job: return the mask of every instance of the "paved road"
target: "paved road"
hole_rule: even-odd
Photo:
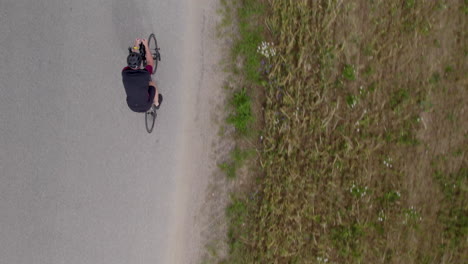
[[[69,264],[168,263],[171,237],[174,227],[174,200],[179,178],[177,169],[180,163],[184,107],[179,107],[187,90],[185,56],[187,52],[186,39],[190,0],[141,0],[84,0],[80,1],[62,0],[0,0],[0,264],[65,263]],[[155,33],[162,48],[163,61],[158,68],[157,79],[165,99],[158,116],[156,128],[150,136],[145,130],[143,116],[127,110],[120,74],[125,62],[126,49],[136,37],[146,37],[151,31]]]

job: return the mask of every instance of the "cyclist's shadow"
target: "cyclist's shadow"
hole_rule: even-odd
[[[138,4],[133,0],[114,0],[112,4],[112,20],[115,32],[117,34],[119,42],[118,44],[121,49],[127,50],[128,47],[133,44],[133,41],[137,38],[146,38],[149,31],[150,25],[143,25],[143,18],[148,16],[145,11],[145,9],[141,7],[142,5]]]

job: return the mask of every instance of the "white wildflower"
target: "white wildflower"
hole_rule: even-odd
[[[263,41],[259,47],[258,45],[257,52],[262,54],[264,56],[268,58],[276,55],[276,51],[273,46],[274,44]]]
[[[386,167],[392,168],[393,166],[391,163],[392,159],[389,157],[387,157],[383,162]]]
[[[380,210],[379,215],[378,213],[378,218],[377,218],[379,222],[383,222],[385,219],[386,218],[383,210]]]
[[[317,261],[320,263],[328,263],[328,258],[317,257]]]

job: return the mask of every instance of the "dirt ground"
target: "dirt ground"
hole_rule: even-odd
[[[227,253],[224,247],[227,230],[225,218],[225,209],[229,200],[229,183],[219,169],[217,164],[227,155],[232,146],[233,142],[222,136],[219,131],[224,123],[225,115],[226,91],[222,88],[227,74],[220,66],[224,57],[226,44],[218,36],[217,27],[221,19],[218,11],[220,7],[218,0],[193,1],[192,11],[193,21],[198,21],[191,26],[192,38],[197,40],[197,43],[186,43],[188,49],[192,50],[193,57],[190,59],[198,62],[198,70],[194,70],[193,80],[197,83],[197,90],[192,93],[193,98],[196,102],[196,107],[190,110],[196,114],[194,119],[189,121],[189,128],[186,132],[192,135],[186,145],[191,145],[192,149],[185,149],[186,153],[187,164],[192,164],[184,170],[190,173],[193,177],[180,192],[180,203],[185,203],[184,208],[190,208],[185,212],[178,212],[178,219],[189,219],[182,225],[186,228],[179,231],[179,237],[185,237],[185,254],[178,256],[178,263],[200,263],[204,261],[210,256]],[[216,253],[212,250],[216,244]],[[177,254],[175,250],[173,254]]]

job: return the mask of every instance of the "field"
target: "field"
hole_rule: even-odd
[[[222,26],[234,40],[229,67],[236,84],[233,91],[232,112],[226,121],[237,130],[237,146],[232,155],[232,161],[220,165],[230,178],[243,183],[236,191],[226,213],[230,223],[228,238],[229,254],[218,263],[468,263],[468,124],[467,31],[468,1],[396,0],[324,0],[320,1],[254,0],[223,1],[225,19]]]

